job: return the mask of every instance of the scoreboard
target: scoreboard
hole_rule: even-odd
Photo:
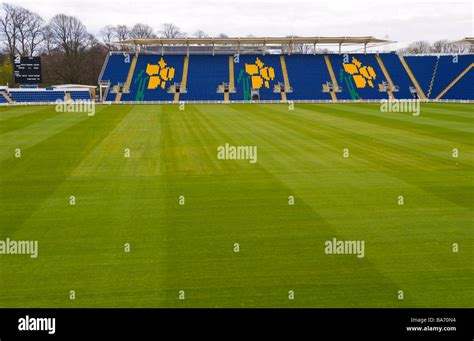
[[[41,61],[40,57],[26,57],[16,56],[14,60],[14,73],[15,83],[20,84],[38,84],[42,82],[41,75]]]

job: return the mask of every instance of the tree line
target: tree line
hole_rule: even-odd
[[[69,83],[78,84],[96,84],[100,72],[108,51],[122,49],[112,42],[129,39],[152,38],[162,37],[167,38],[179,38],[188,36],[179,27],[171,23],[164,23],[157,33],[150,25],[138,23],[130,27],[126,25],[108,25],[102,28],[97,37],[90,33],[82,22],[76,17],[58,13],[47,22],[39,15],[23,7],[7,3],[2,3],[0,11],[0,85],[8,84],[13,85],[13,61],[16,56],[41,56],[42,66],[43,85],[49,85]],[[432,44],[424,41],[415,42],[400,51],[405,54],[440,53],[453,53],[466,52],[469,48],[461,46],[454,45],[445,40],[439,40]],[[312,47],[304,45],[298,46],[283,46],[283,52],[302,53],[313,53]],[[204,30],[198,30],[190,36],[201,38],[210,37]],[[216,36],[222,38],[228,38],[226,34],[222,33]],[[324,53],[328,51],[317,49],[317,52]],[[472,45],[469,52],[474,52]]]
[[[469,45],[456,44],[452,43],[447,40],[438,40],[432,43],[425,41],[416,41],[410,44],[405,48],[398,49],[398,52],[404,54],[453,54],[470,53],[474,52],[474,45],[467,46]]]
[[[69,83],[78,84],[96,84],[100,72],[108,51],[121,49],[112,42],[128,39],[149,38],[163,37],[168,38],[186,37],[186,33],[182,32],[176,25],[169,23],[162,24],[160,31],[156,33],[151,26],[139,22],[131,27],[124,25],[107,25],[102,29],[97,37],[90,33],[82,22],[76,17],[58,13],[47,22],[39,15],[23,7],[7,3],[2,3],[0,14],[0,85],[9,84],[14,86],[13,70],[12,66],[15,56],[41,56],[43,85],[49,85]],[[198,29],[193,36],[202,38],[209,36],[203,31]],[[219,37],[228,37],[222,33]]]

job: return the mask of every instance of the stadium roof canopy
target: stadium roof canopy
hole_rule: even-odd
[[[53,88],[62,89],[76,88],[93,89],[97,88],[97,86],[86,85],[80,84],[63,84],[59,85],[52,85]]]
[[[276,46],[313,45],[338,45],[340,52],[343,45],[363,45],[365,51],[368,46],[389,44],[395,42],[385,39],[381,39],[370,36],[343,36],[339,37],[245,37],[223,38],[159,38],[137,39],[129,39],[116,42],[112,44],[125,45],[133,45],[138,47],[157,46],[165,47],[166,46],[186,46],[189,52],[189,47],[198,46],[210,46],[214,51],[214,47],[221,47],[230,46],[237,47],[238,52],[241,48],[260,46],[266,48],[270,48]]]
[[[458,41],[454,41],[453,43],[458,44],[474,44],[474,37],[465,37],[465,38]]]
[[[245,45],[249,44],[276,45],[299,44],[332,44],[336,45],[347,44],[369,44],[390,43],[394,42],[389,40],[376,38],[372,36],[352,37],[345,36],[341,37],[247,37],[225,38],[160,38],[138,39],[128,39],[114,43],[122,45]]]

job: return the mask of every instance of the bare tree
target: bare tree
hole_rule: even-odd
[[[51,65],[47,74],[49,78],[60,82],[73,83],[81,83],[88,71],[89,65],[88,60],[89,52],[93,46],[99,45],[95,37],[88,33],[86,28],[76,17],[60,14],[53,17],[50,21],[48,27],[49,41],[51,53],[47,58],[43,58],[47,66]]]
[[[405,50],[406,53],[411,54],[423,54],[430,53],[431,51],[431,46],[429,42],[425,41],[418,41],[411,43]]]
[[[470,47],[465,44],[463,44],[451,43],[446,40],[439,40],[434,42],[432,48],[432,52],[437,53],[456,54],[461,53],[465,53],[469,52],[469,48]]]
[[[2,3],[2,15],[0,19],[1,33],[2,40],[6,41],[5,42],[5,47],[10,58],[10,61],[13,62],[15,55],[18,51],[17,48],[18,28],[17,23],[18,11],[18,7],[6,3]]]
[[[439,41],[435,41],[432,46],[432,52],[437,53],[453,53],[457,52],[458,48],[457,50],[456,46],[450,43],[446,40],[437,40]]]
[[[171,23],[166,23],[162,25],[162,29],[160,32],[161,36],[165,38],[181,38],[185,36],[185,34],[175,25]]]
[[[138,24],[135,24],[130,32],[130,34],[131,38],[135,39],[139,39],[156,38],[156,36],[153,31],[153,28],[148,25],[144,24],[136,23]]]
[[[86,28],[77,18],[61,14],[55,16],[49,21],[48,25],[44,25],[44,20],[37,14],[20,6],[4,3],[0,7],[0,50],[4,55],[0,54],[0,73],[1,83],[11,82],[13,78],[13,61],[17,54],[24,56],[40,54],[42,59],[42,69],[44,85],[64,83],[77,83],[94,84],[100,72],[107,50],[94,36],[87,32]],[[109,40],[114,39],[111,33],[117,34],[116,28],[125,28],[122,33],[129,35],[127,26],[117,26],[112,30],[108,27],[108,38],[102,37]]]
[[[28,11],[28,15],[27,18],[25,32],[26,30],[27,39],[28,51],[27,51],[29,55],[34,55],[39,49],[40,45],[43,41],[44,35],[43,37],[44,21],[38,14]]]
[[[42,45],[43,49],[43,53],[50,54],[51,54],[54,48],[53,37],[52,32],[49,26],[50,25],[45,25],[42,31],[42,39],[43,43]]]
[[[130,38],[131,34],[130,29],[125,25],[117,25],[114,30],[115,34],[115,38],[120,41],[125,40]]]
[[[314,45],[308,44],[302,44],[302,49],[301,47],[302,52],[300,53],[307,54],[311,54],[315,52],[315,48]]]
[[[316,50],[312,51],[313,53],[322,54],[326,54],[330,53],[330,52],[328,48],[316,48]]]
[[[115,39],[115,27],[111,25],[105,25],[100,31],[99,35],[102,41],[107,44],[112,43]]]
[[[89,37],[90,38],[85,26],[75,17],[62,14],[58,14],[51,19],[49,23],[49,29],[51,33],[53,43],[64,52],[66,56],[77,54],[87,45]]]
[[[15,7],[15,14],[17,14],[13,17],[14,21],[13,24],[16,26],[17,38],[16,40],[18,44],[17,47],[18,53],[23,56],[27,55],[28,45],[27,41],[28,39],[26,29],[26,24],[28,20],[28,13],[29,11],[21,7]]]
[[[11,72],[10,80],[13,80],[13,70],[12,66],[16,55],[26,56],[30,56],[39,52],[39,46],[42,40],[43,19],[39,15],[19,6],[3,3],[1,7],[0,24],[0,38],[4,49],[8,57],[8,61],[4,61],[2,66],[4,73],[8,71]]]
[[[127,46],[120,46],[112,43],[117,41],[121,41],[126,40],[130,38],[140,38],[153,37],[155,36],[151,27],[146,25],[138,24],[131,29],[125,25],[107,25],[101,29],[99,35],[102,41],[106,46],[110,50],[114,50],[127,49]]]
[[[66,56],[60,49],[53,49],[50,54],[45,54],[41,55],[43,84],[62,84],[66,83],[83,84],[95,84],[99,75],[107,53],[107,48],[93,39],[89,38],[86,45],[90,45],[76,55],[72,55]]]
[[[313,52],[314,48],[313,46],[297,43],[293,43],[291,44],[283,44],[282,47],[282,52],[285,53],[300,53],[304,54]],[[295,38],[299,36],[297,36],[286,36],[286,38]]]
[[[210,36],[207,33],[200,29],[199,29],[192,35],[196,38],[207,38]]]
[[[39,15],[19,6],[16,6],[4,3],[2,6],[2,17],[0,18],[1,34],[5,41],[8,52],[11,57],[17,54],[24,56],[32,55],[36,53],[42,40],[42,32],[44,21]]]

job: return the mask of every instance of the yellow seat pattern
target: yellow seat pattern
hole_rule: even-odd
[[[159,77],[155,76],[150,76],[149,84],[148,85],[148,89],[155,89],[160,85],[161,81]]]
[[[259,75],[255,75],[253,76],[252,77],[252,88],[255,89],[259,89],[263,85],[263,81],[261,77]]]
[[[268,75],[269,79],[273,80],[275,78],[275,74],[274,69],[275,68],[271,67],[269,68],[268,69]]]
[[[152,90],[157,88],[166,89],[166,83],[174,78],[175,73],[175,69],[172,67],[168,67],[165,61],[162,56],[159,62],[155,65],[156,64],[147,64],[146,72],[150,77],[147,88]]]
[[[365,88],[366,84],[367,83],[365,78],[363,76],[359,75],[353,75],[353,79],[357,88]]]
[[[372,88],[374,88],[373,80],[377,79],[375,71],[372,66],[362,66],[362,63],[354,57],[352,59],[352,63],[344,63],[343,65],[345,72],[350,74],[353,78],[355,84],[357,88],[364,88],[368,85]]]
[[[247,74],[248,73],[249,75],[253,75],[258,73],[258,66],[253,64],[245,64],[245,69]]]
[[[159,66],[157,65],[147,64],[146,73],[150,76],[158,74]]]
[[[344,68],[344,70],[348,73],[352,75],[353,74],[357,73],[357,67],[353,64],[343,64]]]
[[[255,63],[256,64],[245,64],[245,72],[251,76],[252,86],[253,89],[259,89],[263,86],[270,89],[270,80],[274,80],[275,76],[275,72],[273,67],[265,66],[263,62],[257,57]]]

